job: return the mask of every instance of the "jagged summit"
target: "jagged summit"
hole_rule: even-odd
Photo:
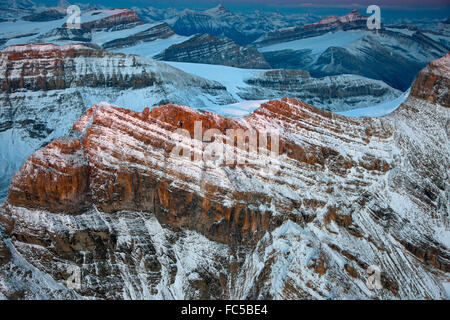
[[[321,20],[313,24],[314,25],[318,25],[334,23],[338,22],[342,23],[346,23],[362,21],[367,20],[367,17],[362,15],[358,10],[354,9],[351,12],[345,15],[340,17],[335,15],[332,15]]]
[[[450,108],[450,94],[449,90],[450,86],[450,51],[444,57],[430,62],[427,67],[420,71],[411,89],[411,96],[417,97],[417,98],[429,101],[433,103],[437,103],[445,107]]]
[[[265,60],[262,54],[258,52],[255,48],[239,46],[231,39],[218,37],[207,34],[198,34],[181,43],[173,45],[154,57],[156,59],[166,61],[190,62],[222,65],[242,68],[263,69],[267,69],[271,67]]]
[[[52,43],[33,43],[29,44],[24,44],[12,45],[0,51],[2,53],[10,53],[15,52],[19,53],[32,52],[47,52],[51,53],[57,51],[63,52],[68,50],[87,49],[92,49],[92,45],[80,43],[59,45]]]
[[[445,56],[439,59],[431,61],[429,65],[432,69],[438,71],[440,75],[441,74],[445,76],[446,78],[450,78],[450,50]]]
[[[219,5],[213,8],[209,9],[205,11],[204,12],[218,18],[222,18],[225,19],[229,18],[233,18],[237,19],[237,16],[232,12],[226,8],[223,4],[219,4]]]

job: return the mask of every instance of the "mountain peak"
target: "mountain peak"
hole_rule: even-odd
[[[450,51],[444,57],[430,62],[427,67],[420,71],[411,89],[411,96],[434,103],[437,103],[445,107],[450,108],[450,93],[448,89],[450,85]]]
[[[219,4],[219,5],[213,8],[206,10],[205,12],[209,13],[213,13],[218,14],[228,13],[230,12],[223,4]]]
[[[222,4],[220,4],[213,9],[217,10],[227,10],[225,6]]]
[[[364,16],[360,13],[360,12],[355,9],[354,9],[346,15],[341,17],[334,15],[329,16],[315,23],[316,24],[327,24],[339,22],[342,23],[346,23],[350,22],[364,20],[368,18]]]
[[[350,22],[358,20],[363,20],[367,18],[360,13],[360,12],[355,9],[354,8],[351,12],[346,15],[342,17],[341,17],[340,21],[344,23],[346,22]]]

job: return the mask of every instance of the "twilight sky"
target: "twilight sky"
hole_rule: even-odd
[[[382,6],[386,6],[405,7],[413,5],[414,6],[444,6],[449,4],[449,0],[373,0],[281,0],[277,1],[271,0],[222,0],[221,2],[225,4],[229,3],[234,4],[239,3],[256,4],[268,4],[274,6],[290,6],[294,7],[299,6],[347,6],[358,5],[367,7],[368,5],[375,4]],[[217,3],[217,1],[209,0],[187,1],[180,1],[175,2],[194,2],[213,3]],[[138,2],[152,2],[143,0]]]
[[[396,9],[414,9],[419,7],[431,9],[450,10],[450,0],[277,0],[198,0],[128,0],[68,0],[69,3],[98,3],[103,5],[128,7],[135,6],[144,7],[148,6],[161,7],[182,7],[199,8],[201,7],[206,8],[213,7],[221,3],[231,8],[242,7],[255,8],[259,7],[282,8],[360,8],[366,8],[368,5],[375,4],[385,8]],[[36,3],[56,4],[58,0],[35,0]]]

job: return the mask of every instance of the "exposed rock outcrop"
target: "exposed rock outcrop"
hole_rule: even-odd
[[[61,19],[65,17],[67,14],[66,10],[63,8],[50,8],[40,12],[26,16],[23,19],[27,21],[43,22]]]
[[[149,42],[154,41],[158,39],[165,39],[175,35],[175,33],[170,26],[166,23],[162,23],[155,26],[151,27],[147,30],[137,33],[128,37],[116,39],[103,44],[102,47],[106,49],[114,49],[127,47],[136,45],[143,42]]]
[[[25,45],[10,46],[0,52],[0,73],[2,77],[0,83],[2,91],[13,91],[18,89],[37,90],[48,90],[65,89],[75,87],[101,87],[130,88],[134,89],[154,86],[164,84],[164,75],[169,79],[174,77],[173,73],[176,69],[153,60],[138,56],[113,53],[98,49],[94,45],[82,44],[65,45],[61,46],[50,44],[31,44]],[[190,86],[196,82],[195,78],[201,82],[200,86],[206,89],[214,89],[224,90],[225,88],[218,83],[191,76],[184,75],[194,81]]]
[[[259,100],[267,97],[271,98],[274,97],[287,96],[308,102],[308,103],[326,110],[336,112],[376,105],[384,102],[393,100],[400,96],[401,92],[390,87],[383,82],[354,75],[348,75],[332,76],[320,78],[312,78],[308,72],[303,70],[281,70],[271,70],[254,76],[244,81],[251,86],[242,89],[239,94],[242,98],[250,100]]]
[[[80,141],[76,139],[71,140],[65,139],[55,140],[43,149],[34,154],[30,160],[26,162],[24,169],[30,172],[28,176],[17,177],[14,183],[15,187],[10,190],[9,197],[12,203],[18,203],[27,202],[29,207],[40,208],[46,208],[52,211],[73,212],[81,212],[87,209],[90,204],[89,197],[89,170]],[[45,173],[40,171],[44,167],[48,168]]]
[[[450,107],[450,94],[448,89],[450,86],[450,80],[448,75],[450,74],[450,51],[447,55],[440,59],[433,61],[423,70],[419,73],[415,82],[411,90],[411,95],[417,98],[429,101],[433,103],[437,103],[443,106]]]
[[[124,9],[113,9],[111,10],[103,10],[98,11],[96,10],[92,10],[85,14],[85,19],[90,20],[86,22],[81,21],[81,28],[91,30],[92,32],[99,31],[113,31],[127,29],[134,27],[138,25],[143,24],[143,22],[138,16],[135,11]],[[100,16],[105,13],[105,11],[109,11],[104,18]],[[97,19],[97,15],[101,17]],[[62,27],[66,27],[66,23]]]
[[[295,40],[322,35],[328,32],[333,32],[341,30],[348,31],[346,30],[367,29],[367,17],[363,16],[357,10],[353,10],[348,14],[342,17],[334,16],[330,16],[315,23],[302,26],[280,29],[269,32],[256,41],[254,42],[258,46],[262,46]]]
[[[235,67],[262,69],[270,68],[270,66],[265,60],[262,54],[258,52],[255,48],[246,47],[242,47],[238,45],[231,39],[215,37],[208,34],[199,34],[194,36],[182,43],[173,45],[165,50],[161,53],[155,56],[155,59],[169,61],[188,62],[212,64],[216,64]]]
[[[139,88],[151,86],[156,84],[155,74],[145,72],[145,63],[140,62],[139,58],[126,56],[122,54],[115,54],[100,50],[95,50],[82,44],[60,46],[49,44],[32,44],[28,45],[11,46],[0,52],[0,66],[2,75],[1,86],[3,91],[10,91],[19,89],[38,90],[53,90],[74,87],[94,87],[101,86],[106,87]],[[114,70],[102,70],[99,64],[111,65]],[[128,67],[131,72],[122,74],[123,67]],[[83,58],[85,61],[76,62],[76,58]]]
[[[233,120],[182,106],[167,105],[138,112],[102,105],[92,107],[75,123],[71,137],[56,141],[34,154],[14,177],[8,199],[0,210],[2,221],[8,221],[8,240],[11,245],[11,260],[0,268],[1,275],[7,280],[0,283],[0,291],[5,296],[37,297],[154,298],[324,299],[328,298],[441,299],[447,296],[441,282],[449,280],[450,250],[445,236],[449,223],[449,183],[446,174],[450,157],[447,145],[447,128],[450,116],[448,107],[412,96],[391,115],[381,118],[348,118],[327,112],[293,99],[268,102],[245,118]],[[227,143],[227,129],[255,129],[260,139],[264,130],[270,133],[267,144],[258,139],[258,152],[247,152],[245,147]],[[371,291],[364,285],[370,265],[379,268],[382,289]],[[224,162],[196,156],[211,152],[212,147],[223,146],[224,156],[245,161]],[[65,282],[74,266],[80,269],[80,288],[68,289]],[[202,133],[214,128],[214,142],[204,135],[201,141],[191,140],[196,131],[195,120],[203,123]],[[28,277],[10,271],[14,260],[25,258],[19,270],[32,270]],[[277,146],[274,131],[279,133],[279,153],[267,153]],[[44,288],[38,284],[44,276],[52,285]],[[441,70],[449,67],[446,58]],[[179,156],[184,147],[186,155]]]
[[[0,151],[0,199],[4,199],[6,191],[13,174],[33,152],[57,138],[67,134],[76,120],[91,106],[93,102],[108,101],[113,104],[120,104],[124,101],[130,101],[129,107],[142,109],[146,104],[150,106],[169,103],[186,104],[193,101],[200,108],[210,103],[217,104],[224,104],[236,102],[221,84],[188,74],[164,64],[148,58],[107,52],[91,44],[82,44],[61,46],[50,44],[31,44],[12,46],[0,52],[0,139],[4,142]]]

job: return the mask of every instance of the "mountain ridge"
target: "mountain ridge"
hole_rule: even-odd
[[[414,91],[408,100],[390,115],[375,119],[342,117],[293,99],[268,102],[249,116],[236,121],[186,107],[169,105],[139,112],[104,105],[91,108],[74,126],[75,133],[66,140],[57,140],[34,154],[15,176],[8,199],[1,208],[1,220],[7,232],[2,241],[10,254],[0,269],[7,281],[0,283],[0,292],[6,297],[15,295],[25,285],[32,289],[23,291],[22,296],[27,298],[51,295],[58,297],[236,299],[358,298],[363,299],[441,299],[447,297],[441,281],[448,278],[450,267],[449,243],[441,235],[441,227],[448,225],[448,180],[442,174],[450,160],[445,138],[450,108],[417,97]],[[206,128],[219,128],[216,136],[231,128],[279,129],[280,135],[280,155],[278,159],[246,152],[239,148],[231,148],[247,161],[246,165],[222,165],[213,161],[192,162],[191,158],[173,157],[168,153],[179,140],[171,134],[180,126],[192,134],[195,120],[201,120]],[[73,291],[64,287],[68,265],[75,265],[83,270],[82,287]],[[363,285],[370,265],[377,265],[382,271],[382,289],[371,291]],[[35,267],[28,278],[9,272],[11,265],[16,265],[20,257]],[[440,101],[446,102],[449,92],[441,92],[439,82],[431,82],[427,92],[440,92]],[[91,209],[83,210],[71,202],[84,194]],[[44,273],[54,284],[48,289],[37,286]],[[431,65],[444,71],[448,66],[448,58]],[[50,183],[37,185],[30,182],[33,176]],[[208,142],[191,146],[196,152]],[[424,71],[430,79],[436,79],[429,69]],[[78,181],[87,181],[90,191],[82,192],[86,185]],[[28,270],[29,265],[23,262],[18,269]],[[59,264],[48,263],[58,258]],[[83,178],[87,165],[89,174]],[[447,79],[449,73],[440,72]]]

